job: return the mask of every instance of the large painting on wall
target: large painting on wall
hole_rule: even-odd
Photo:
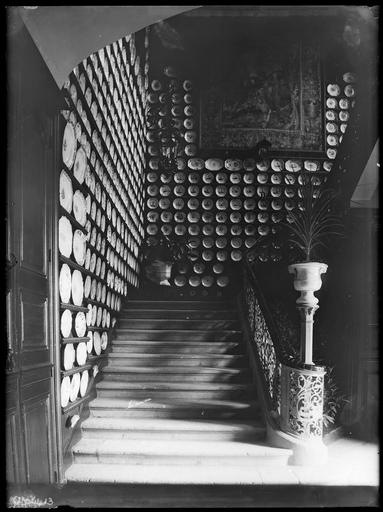
[[[267,139],[275,150],[290,151],[323,151],[322,88],[320,57],[319,47],[298,43],[285,44],[281,41],[271,45],[257,44],[251,50],[247,49],[232,63],[230,73],[226,73],[224,81],[217,72],[217,79],[201,89],[200,116],[200,147],[212,149],[250,149],[263,139]]]

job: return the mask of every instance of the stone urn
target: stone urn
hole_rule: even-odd
[[[319,290],[321,288],[322,284],[321,274],[326,273],[328,267],[326,264],[317,262],[306,262],[302,263],[298,263],[289,265],[288,270],[290,274],[294,274],[294,290],[301,292],[301,296],[296,301],[297,305],[317,306],[319,300],[314,296],[314,292]]]
[[[313,319],[315,312],[318,308],[318,299],[314,296],[314,292],[319,290],[322,285],[321,275],[327,271],[328,266],[324,263],[312,262],[306,262],[293,264],[288,266],[289,273],[294,274],[294,288],[301,293],[300,297],[296,300],[297,308],[300,314],[301,320],[301,331],[300,340],[301,348],[300,353],[302,362],[306,365],[314,365],[313,358]]]

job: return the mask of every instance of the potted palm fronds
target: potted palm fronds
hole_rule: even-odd
[[[288,267],[289,273],[294,274],[294,289],[301,292],[301,296],[296,303],[309,303],[314,305],[319,301],[314,297],[313,292],[321,289],[321,274],[326,273],[328,265],[318,260],[319,249],[327,247],[329,240],[334,236],[340,236],[342,232],[342,224],[339,216],[333,212],[335,193],[331,190],[320,190],[313,187],[309,176],[303,176],[303,185],[301,189],[302,200],[300,204],[300,209],[296,212],[290,212],[286,227],[290,233],[289,240],[291,246],[297,248],[301,255],[301,259]]]

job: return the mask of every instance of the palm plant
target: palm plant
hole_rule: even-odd
[[[331,190],[326,189],[322,190],[315,189],[312,184],[309,175],[303,178],[303,186],[301,187],[302,197],[301,209],[295,213],[291,212],[289,216],[289,221],[285,225],[291,233],[288,241],[303,253],[305,262],[311,261],[312,256],[320,246],[327,247],[328,238],[332,236],[341,236],[343,233],[342,227],[343,227],[340,216],[333,212],[333,205],[336,194]]]

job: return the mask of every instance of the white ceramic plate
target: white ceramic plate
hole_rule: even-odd
[[[81,272],[78,270],[74,270],[72,274],[71,290],[72,296],[72,300],[75,305],[80,306],[82,305],[83,297],[83,280]]]
[[[214,278],[210,275],[205,275],[207,276],[203,276],[201,281],[203,286],[209,288],[207,287],[211,287],[214,283]]]
[[[85,152],[83,148],[81,146],[77,151],[75,160],[74,165],[73,172],[75,177],[80,184],[84,183],[85,178],[85,174],[87,165],[87,157]]]
[[[88,370],[86,370],[81,373],[80,392],[80,396],[83,397],[86,395],[87,387],[88,389],[89,378],[89,374]]]
[[[285,163],[285,167],[287,171],[292,172],[298,172],[302,169],[302,165],[300,161],[296,160],[287,160]]]
[[[59,277],[59,290],[61,301],[64,303],[69,303],[71,294],[71,272],[69,267],[66,263],[61,266]]]
[[[86,318],[84,312],[81,311],[76,314],[75,321],[75,330],[78,337],[84,337],[86,332]]]
[[[72,210],[73,192],[72,182],[69,176],[63,169],[60,174],[59,193],[59,197],[60,205],[70,214]]]
[[[73,237],[73,254],[76,262],[81,266],[83,266],[85,261],[86,251],[86,235],[80,230],[75,230]]]
[[[71,311],[66,309],[67,310],[64,310],[61,316],[60,325],[60,327],[61,333],[64,338],[68,338],[70,335],[72,327],[72,315]]]
[[[72,343],[67,343],[64,348],[63,359],[63,366],[65,370],[69,370],[73,368],[73,365],[75,361],[75,351],[74,347]]]
[[[75,130],[72,124],[68,122],[64,130],[63,140],[62,147],[62,158],[65,165],[70,169],[72,168],[74,162],[77,144]]]
[[[329,84],[327,87],[327,91],[329,95],[335,97],[339,96],[341,90],[340,89],[339,85],[335,84]]]
[[[73,212],[74,216],[77,221],[81,226],[85,226],[86,222],[86,200],[84,196],[81,191],[77,190],[76,191],[73,196]]]
[[[108,340],[108,336],[107,332],[103,332],[101,336],[101,348],[103,351],[107,348]],[[104,311],[106,311],[105,309]]]
[[[87,346],[85,342],[81,342],[77,344],[76,351],[76,359],[77,363],[79,366],[83,366],[86,362],[87,358]]]
[[[73,233],[71,224],[68,218],[63,215],[59,220],[59,252],[65,257],[69,258],[72,252],[72,247]]]
[[[210,171],[218,171],[222,169],[224,165],[224,164],[223,160],[216,158],[210,158],[205,161],[205,168],[209,170]]]
[[[190,158],[188,161],[188,167],[193,170],[200,170],[204,169],[205,165],[205,161],[201,158]]]
[[[80,373],[76,373],[71,377],[70,394],[70,401],[73,402],[77,399],[79,393],[81,377],[80,378]]]
[[[93,338],[93,345],[96,356],[101,354],[101,339],[100,335],[98,331],[94,331]]]
[[[70,376],[66,376],[62,379],[60,392],[61,398],[61,407],[65,407],[68,405],[69,401],[71,385]]]

